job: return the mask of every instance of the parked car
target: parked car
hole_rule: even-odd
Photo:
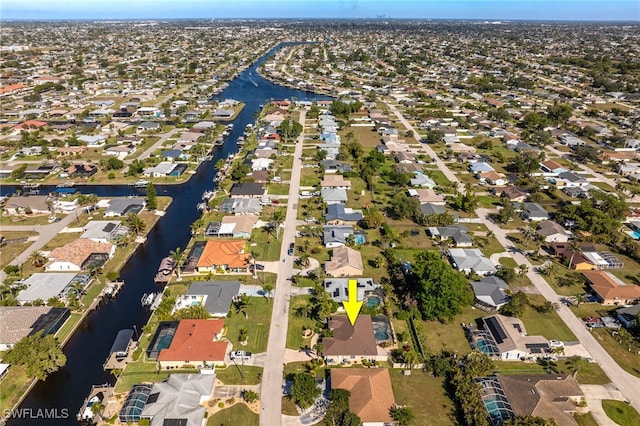
[[[265,266],[261,264],[255,264],[255,269],[261,271],[265,269]],[[254,267],[254,265],[252,264],[250,264],[249,269],[252,271]]]
[[[553,348],[555,348],[564,347],[564,343],[560,341],[556,340],[550,340],[549,342],[549,346]]]
[[[290,256],[294,254],[294,247],[295,249],[294,243],[290,243],[288,250],[288,255],[290,255]]]
[[[601,322],[589,322],[585,324],[588,329],[599,328],[603,328],[604,326],[605,325]]]
[[[242,360],[247,360],[251,359],[251,352],[248,352],[240,350],[238,351],[232,351],[230,354],[230,359],[233,360],[237,360],[235,359]]]

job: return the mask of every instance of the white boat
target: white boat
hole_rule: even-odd
[[[214,191],[205,191],[202,196],[202,200],[206,201],[212,198],[214,194]]]
[[[240,136],[237,140],[237,144],[239,145],[243,145],[245,142],[245,138],[242,136]]]
[[[153,302],[155,299],[155,293],[148,293],[150,294],[144,293],[141,299],[141,305],[144,307],[150,306]]]

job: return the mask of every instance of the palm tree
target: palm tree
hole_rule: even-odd
[[[523,227],[522,232],[524,239],[525,237],[525,243],[528,248],[529,245],[529,240],[535,237],[536,233],[535,229],[530,225],[529,224],[524,228]]]
[[[196,236],[196,237],[203,231],[204,227],[204,220],[201,218],[196,219],[191,225],[191,229],[192,235]]]
[[[282,211],[278,209],[279,210],[274,210],[274,211],[271,216],[271,221],[276,233],[276,239],[279,239],[280,230],[280,226],[284,221],[285,217]]]
[[[301,266],[304,267],[308,267],[310,264],[310,257],[308,253],[304,252],[303,252],[300,257],[299,260]]]
[[[43,266],[47,261],[48,260],[47,258],[42,252],[38,250],[34,250],[29,256],[29,260],[32,266],[39,268]]]
[[[323,343],[320,341],[318,341],[314,346],[313,348],[315,353],[318,358],[322,358],[323,354],[325,349]]]
[[[244,315],[246,319],[248,319],[248,315],[246,309],[248,305],[249,301],[248,297],[246,294],[242,294],[238,296],[234,302],[236,312],[242,312]]]
[[[414,365],[418,363],[420,357],[417,352],[413,349],[412,349],[405,353],[403,357],[405,362],[405,367],[410,370],[412,369]]]
[[[523,283],[524,279],[529,269],[527,265],[525,264],[520,264],[518,268],[518,274],[521,278],[521,284]]]
[[[572,254],[569,262],[568,269],[572,269],[571,268],[573,264],[574,257],[576,253],[581,253],[582,251],[581,247],[578,241],[576,240],[572,240],[569,246],[570,251],[571,250]]]
[[[146,225],[142,219],[135,213],[131,212],[127,216],[125,220],[125,225],[130,229],[133,234],[137,236],[144,232]]]
[[[170,256],[173,260],[175,264],[176,268],[176,272],[178,277],[178,280],[181,280],[181,264],[185,255],[183,250],[179,247],[177,247],[174,251],[170,251]]]
[[[215,164],[215,168],[219,171],[223,170],[225,165],[226,164],[224,159],[219,159]]]
[[[274,286],[270,284],[264,284],[263,287],[263,289],[267,297],[271,297],[271,295],[274,289]]]

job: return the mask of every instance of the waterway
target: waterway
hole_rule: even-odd
[[[153,279],[161,259],[178,247],[184,248],[190,239],[190,224],[200,216],[195,206],[201,201],[202,192],[213,188],[213,178],[216,173],[214,165],[217,160],[237,151],[236,139],[243,134],[246,125],[255,121],[255,114],[263,104],[279,99],[314,100],[329,99],[325,96],[280,86],[263,79],[255,70],[281,46],[279,45],[270,50],[250,67],[239,74],[217,98],[222,99],[232,98],[244,102],[245,107],[234,121],[234,129],[224,145],[214,151],[213,161],[203,163],[190,181],[180,185],[157,185],[158,195],[172,196],[173,202],[156,226],[149,234],[146,243],[135,252],[120,273],[125,285],[116,299],[102,306],[90,314],[64,348],[67,359],[67,365],[43,381],[38,382],[21,404],[20,409],[30,409],[33,417],[20,419],[14,418],[8,421],[8,426],[53,425],[69,426],[76,423],[75,416],[93,384],[115,383],[114,377],[104,372],[102,366],[118,331],[125,328],[141,330],[151,314],[139,304],[143,294],[159,290]],[[94,193],[101,197],[131,195],[137,190],[126,186],[88,185],[77,188],[84,193]],[[41,192],[53,191],[54,187],[42,186]],[[44,418],[45,414],[50,414],[57,418]],[[3,192],[11,191],[11,187],[5,187]]]

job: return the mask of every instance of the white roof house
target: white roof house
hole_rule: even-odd
[[[452,248],[448,250],[453,267],[462,272],[467,273],[474,272],[479,275],[489,275],[495,273],[496,269],[489,259],[485,257],[479,249]]]
[[[38,299],[46,301],[52,297],[58,297],[63,294],[71,284],[77,273],[35,273],[24,282],[27,287],[17,295],[16,300],[21,304],[34,301]]]

